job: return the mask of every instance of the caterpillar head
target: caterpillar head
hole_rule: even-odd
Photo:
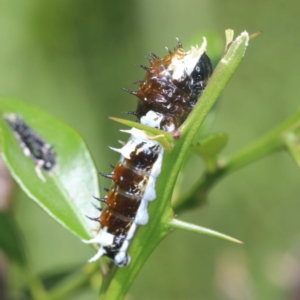
[[[150,111],[154,112],[157,118],[161,119],[160,123],[157,127],[164,130],[172,131],[180,126],[190,113],[207,84],[208,80],[212,73],[212,65],[210,60],[206,53],[206,40],[205,38],[201,46],[192,47],[189,51],[185,52],[180,41],[178,41],[178,45],[173,52],[169,51],[169,54],[162,58],[160,58],[151,53],[150,67],[144,67],[147,72],[143,81],[139,82],[140,88],[137,92],[131,92],[140,99],[136,113],[141,123],[149,125],[149,120],[144,123],[143,120],[147,119],[147,116]]]

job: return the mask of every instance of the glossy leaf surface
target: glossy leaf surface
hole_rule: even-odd
[[[93,230],[97,224],[87,219],[85,215],[92,217],[96,216],[97,212],[91,204],[93,196],[98,196],[98,188],[97,173],[88,150],[83,140],[75,131],[65,124],[50,115],[39,108],[11,99],[0,99],[0,107],[1,115],[0,119],[1,137],[1,151],[4,160],[14,178],[28,196],[32,199],[45,211],[58,222],[66,228],[81,238],[87,238],[93,235]],[[3,117],[4,115],[13,113],[19,115],[36,133],[46,140],[49,144],[54,146],[57,158],[57,164],[53,170],[49,173],[41,171],[46,180],[43,182],[35,170],[36,166],[32,158],[26,156],[23,151],[11,128]]]

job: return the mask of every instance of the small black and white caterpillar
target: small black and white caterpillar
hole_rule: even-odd
[[[130,263],[130,256],[126,253],[138,226],[147,224],[149,218],[147,209],[149,202],[155,200],[156,196],[155,186],[156,180],[160,173],[164,150],[162,146],[156,141],[150,140],[143,131],[134,128],[122,131],[131,134],[128,142],[120,149],[111,148],[121,154],[121,158],[114,170],[111,174],[101,174],[114,182],[104,198],[98,199],[106,204],[99,217],[94,219],[100,223],[101,227],[95,238],[84,242],[100,244],[97,254],[89,261],[95,261],[103,255],[109,257],[118,267],[124,267]],[[173,53],[167,49],[169,54],[161,59],[151,52],[150,67],[140,66],[146,70],[146,75],[144,80],[137,83],[141,89],[136,91],[125,90],[139,99],[136,115],[140,123],[169,132],[174,132],[185,120],[197,102],[199,97],[205,88],[212,73],[212,64],[206,53],[206,38],[201,46],[192,47],[190,51],[185,52],[179,39],[178,44]]]
[[[15,114],[5,114],[3,117],[8,123],[12,129],[16,138],[18,141],[25,155],[29,157],[35,162],[36,166],[36,172],[39,178],[43,181],[45,181],[45,179],[41,172],[41,168],[42,169],[48,172],[52,170],[56,164],[56,154],[52,146],[46,142],[46,140],[40,136],[26,123],[23,120],[19,115]]]

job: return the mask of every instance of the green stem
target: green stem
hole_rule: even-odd
[[[174,202],[172,206],[176,214],[180,213],[184,211],[201,205],[205,203],[207,194],[211,189],[217,182],[217,181],[223,177],[223,169],[219,168],[212,173],[205,172],[201,177],[198,182],[191,187],[185,194]]]
[[[90,281],[92,276],[99,273],[99,264],[95,263],[86,266],[79,271],[62,281],[51,290],[48,295],[47,300],[57,300],[62,299],[62,300],[66,299],[75,292],[84,287],[88,285]]]
[[[43,285],[39,278],[36,276],[28,266],[24,266],[23,270],[24,274],[27,279],[28,288],[31,294],[33,300],[44,300],[48,299],[47,296],[46,290],[45,290]]]
[[[285,136],[296,129],[298,125],[300,118],[300,107],[296,112],[281,124],[274,129],[270,132],[249,146],[228,158],[224,160],[222,168],[225,170],[224,174],[232,172],[269,154],[279,150],[285,150]],[[219,163],[222,164],[222,162]]]
[[[224,176],[229,174],[267,155],[276,151],[285,149],[286,135],[298,128],[300,117],[300,109],[298,109],[295,114],[294,114],[273,130],[252,144],[233,155],[219,160],[218,163],[218,168],[213,172],[205,172],[198,182],[182,197],[175,202],[173,206],[175,212],[177,213],[189,208],[200,205],[205,201],[207,194],[214,185],[219,180]]]

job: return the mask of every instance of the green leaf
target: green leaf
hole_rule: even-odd
[[[97,173],[89,152],[82,138],[70,127],[38,108],[13,99],[6,99],[0,98],[0,106],[1,150],[3,158],[13,177],[28,196],[32,199],[53,218],[67,229],[81,238],[88,238],[92,236],[95,228],[95,223],[87,219],[85,215],[92,217],[97,213],[91,204],[92,196],[99,197]],[[25,122],[51,145],[53,145],[57,156],[57,165],[52,172],[53,174],[42,171],[46,181],[43,182],[35,170],[35,164],[31,158],[24,155],[23,151],[20,146],[10,127],[4,119],[2,115],[13,113],[20,115]]]
[[[217,134],[212,134],[206,137],[205,137],[198,141],[193,144],[193,149],[202,156],[205,160],[208,159],[216,157],[223,149],[226,145],[228,140],[228,136],[226,134],[222,133],[215,133]]]
[[[9,258],[17,263],[22,266],[26,266],[26,257],[24,249],[22,237],[20,233],[19,229],[11,213],[0,212],[0,248]]]
[[[225,45],[224,54],[227,52],[233,40],[234,36],[234,30],[230,29],[226,29],[228,30],[225,30],[225,35],[226,41]]]
[[[226,145],[228,140],[228,136],[226,134],[222,133],[216,133],[203,138],[193,144],[193,149],[203,158],[206,163],[207,169],[208,172],[212,172],[216,169],[217,165],[217,157],[218,155]]]

